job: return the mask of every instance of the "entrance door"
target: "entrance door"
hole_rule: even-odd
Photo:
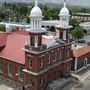
[[[84,62],[84,66],[87,67],[87,58],[85,58]]]

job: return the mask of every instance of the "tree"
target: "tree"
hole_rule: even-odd
[[[45,20],[50,20],[50,19],[58,19],[58,13],[59,13],[59,9],[58,8],[49,8],[47,10],[46,9],[45,10],[43,10],[43,15],[44,15],[44,18]],[[46,10],[46,11],[45,10]]]
[[[75,19],[70,19],[69,23],[71,23],[69,24],[73,26],[73,29],[78,26],[79,26],[80,22]]]
[[[18,22],[20,21],[20,15],[18,11],[15,15],[15,21]]]
[[[5,30],[5,25],[2,25],[1,23],[0,27],[0,31],[1,31],[5,32],[6,28]]]
[[[30,23],[30,19],[27,15],[26,22],[26,23]]]
[[[1,12],[0,13],[0,18],[3,19],[5,18],[5,13]]]
[[[85,13],[87,12],[87,9],[86,8],[82,8],[81,7],[80,12]]]
[[[78,26],[74,28],[71,32],[72,37],[75,41],[76,43],[80,38],[81,40],[84,36],[84,34],[85,34],[83,29],[79,26]]]

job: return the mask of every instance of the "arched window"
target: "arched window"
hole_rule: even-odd
[[[4,60],[0,59],[0,73],[4,72],[3,71],[3,61]]]
[[[13,75],[14,68],[13,63],[8,63],[8,75],[11,76]]]
[[[44,79],[42,78],[41,77],[39,82],[41,86],[44,84]]]
[[[23,73],[24,66],[21,66],[18,68],[19,78],[21,80],[25,79],[24,78],[24,71]]]
[[[33,69],[32,68],[33,64],[32,59],[32,57],[29,57],[29,68]]]
[[[40,61],[40,68],[44,67],[43,66],[43,58],[41,58]]]

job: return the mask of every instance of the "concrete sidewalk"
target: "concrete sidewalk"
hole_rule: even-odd
[[[19,85],[15,82],[12,81],[8,79],[3,77],[4,76],[0,76],[0,90],[22,90],[22,89],[21,85]]]
[[[10,87],[3,84],[0,85],[0,90],[15,90],[15,89]]]
[[[90,76],[90,67],[89,67],[85,69],[84,69],[78,73],[71,73],[71,77],[72,76],[76,78],[80,81],[82,82]]]

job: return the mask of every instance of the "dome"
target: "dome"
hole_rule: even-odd
[[[35,17],[41,17],[42,16],[42,12],[40,8],[38,6],[38,1],[36,0],[35,3],[34,9],[33,7],[30,13],[30,17],[34,16]]]
[[[42,12],[41,9],[37,6],[35,6],[31,11],[30,16],[42,16]]]
[[[66,2],[64,2],[64,6],[61,10],[59,15],[62,16],[69,16],[69,11],[66,6]]]
[[[65,7],[63,7],[60,12],[60,15],[67,16],[69,16],[69,10]]]

